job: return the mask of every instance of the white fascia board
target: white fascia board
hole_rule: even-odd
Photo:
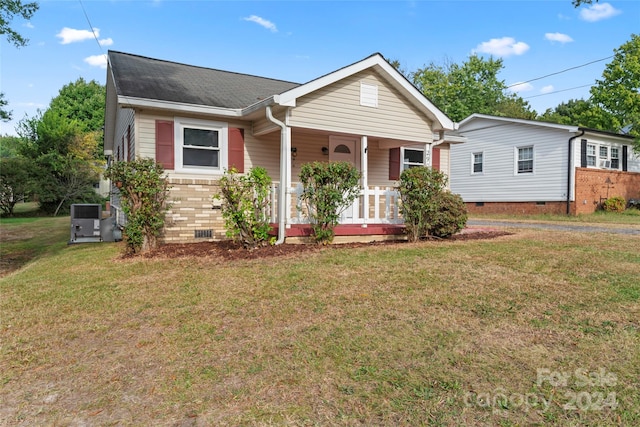
[[[547,122],[532,120],[521,119],[505,117],[474,113],[456,124],[458,130],[468,123],[476,119],[483,119],[517,124],[521,124],[551,128],[563,130],[571,133],[575,133],[579,131],[579,127],[577,126],[565,125]]]
[[[265,108],[269,105],[273,105],[275,101],[273,100],[278,96],[276,95],[267,98],[259,101],[251,105],[246,107],[241,110],[241,115],[244,116],[248,115],[256,111],[261,110]]]
[[[394,68],[378,53],[363,60],[338,70],[319,78],[283,93],[276,97],[276,102],[280,105],[284,106],[295,107],[297,98],[301,97],[357,73],[372,67],[377,66],[383,69],[396,85],[401,87],[405,90],[417,100],[419,104],[426,109],[437,123],[437,129],[448,130],[454,130],[454,122],[449,118],[426,98],[422,93]]]
[[[152,100],[143,98],[120,96],[118,96],[118,102],[122,107],[127,107],[151,108],[185,112],[200,113],[221,116],[238,117],[242,117],[242,109],[232,109],[199,105],[182,103],[167,101]]]

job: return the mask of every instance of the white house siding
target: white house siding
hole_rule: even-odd
[[[475,120],[458,131],[467,138],[467,143],[451,145],[450,182],[451,191],[461,195],[465,202],[515,202],[538,201],[565,201],[567,196],[567,154],[568,139],[573,135],[563,130],[545,128],[523,124],[498,122],[487,120]],[[534,172],[522,174],[516,173],[517,147],[534,146]],[[472,174],[472,153],[483,152],[483,172],[479,174]]]
[[[297,100],[297,105],[292,109],[289,120],[290,126],[304,128],[364,135],[375,137],[427,143],[433,141],[430,121],[413,106],[408,100],[376,73],[372,70],[365,70],[312,93]],[[361,83],[378,86],[378,107],[360,106],[360,95]]]

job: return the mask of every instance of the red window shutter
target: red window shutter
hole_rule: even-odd
[[[400,177],[400,154],[401,149],[399,148],[393,148],[389,150],[389,180],[398,180]]]
[[[236,128],[228,128],[228,166],[230,170],[233,166],[240,173],[244,173],[244,129]]]
[[[174,170],[174,125],[173,121],[156,120],[156,162],[162,165],[165,170]]]
[[[432,150],[432,169],[439,170],[440,172],[440,148],[435,146]]]

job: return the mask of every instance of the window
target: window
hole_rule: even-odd
[[[482,173],[483,171],[483,153],[481,152],[479,153],[473,153],[472,156],[472,173]]]
[[[596,166],[596,146],[592,144],[587,144],[587,166]]]
[[[610,167],[613,169],[619,169],[619,149],[616,147],[612,147],[611,150],[611,160]]]
[[[522,147],[517,149],[518,151],[517,172],[518,174],[525,173],[533,173],[533,145],[528,147]]]
[[[226,124],[222,123],[190,119],[175,119],[175,148],[176,170],[184,172],[203,173],[213,173],[220,172],[227,167],[227,129]]]
[[[413,149],[403,148],[403,165],[402,170],[403,170],[415,167],[420,167],[424,166],[424,150],[420,149]]]
[[[600,146],[599,149],[599,157],[602,159],[608,159],[608,147],[606,146]]]

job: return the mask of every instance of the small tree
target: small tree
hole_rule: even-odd
[[[124,230],[124,235],[126,243],[126,252],[132,254],[144,252],[157,247],[157,239],[160,235],[165,223],[165,215],[170,206],[166,203],[170,188],[168,182],[164,176],[164,170],[161,165],[157,164],[152,159],[137,159],[129,162],[116,162],[106,170],[105,177],[112,180],[119,189],[123,209],[127,217],[127,221]]]
[[[406,169],[402,172],[398,189],[400,191],[401,209],[409,240],[416,241],[423,236],[434,235],[440,237],[447,237],[462,228],[466,222],[466,211],[464,204],[460,205],[462,201],[446,191],[447,178],[445,174],[435,169],[423,167]]]
[[[32,180],[30,172],[33,168],[32,163],[28,159],[21,157],[0,158],[0,211],[7,216],[12,216],[15,205],[26,200],[31,193]]]
[[[328,163],[318,162],[302,164],[300,178],[304,188],[301,197],[302,202],[305,203],[316,241],[323,244],[329,244],[334,238],[334,228],[338,223],[340,216],[353,202],[359,196],[360,190],[359,182],[360,174],[350,162],[332,162]]]
[[[265,168],[253,167],[247,175],[240,175],[235,168],[225,172],[224,176],[219,181],[220,193],[212,198],[223,200],[222,210],[227,236],[240,241],[244,248],[251,249],[265,243],[269,237],[270,226],[266,210],[268,206],[271,180]]]

